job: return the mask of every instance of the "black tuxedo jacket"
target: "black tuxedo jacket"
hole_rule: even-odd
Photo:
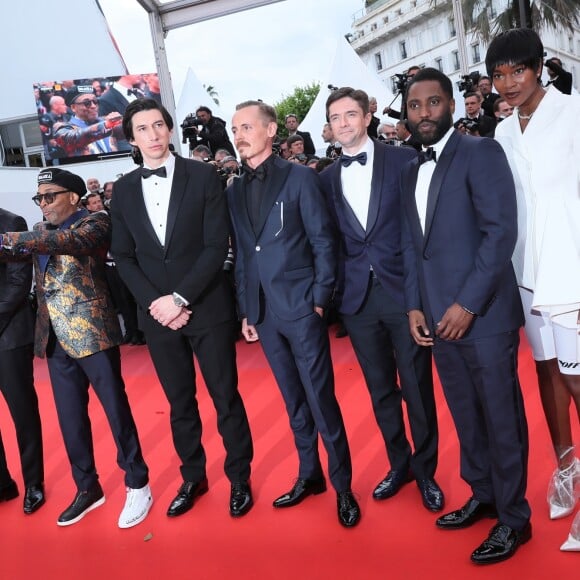
[[[111,206],[113,229],[111,249],[121,276],[138,303],[143,322],[163,328],[148,315],[148,309],[152,301],[162,296],[176,292],[188,300],[193,313],[183,332],[200,329],[234,319],[233,298],[223,268],[228,249],[229,226],[226,203],[217,173],[213,166],[176,157],[174,173],[167,219],[165,244],[160,243],[149,218],[144,201],[139,169],[127,174],[115,183]]]
[[[257,236],[251,223],[246,202],[245,176],[235,180],[227,191],[229,205],[236,241],[236,276],[238,300],[241,317],[246,317],[249,324],[255,324],[259,321],[261,307],[260,292],[264,293],[268,305],[279,318],[288,321],[296,320],[312,313],[315,306],[327,307],[335,285],[336,241],[333,225],[321,191],[318,176],[313,170],[275,157],[265,184],[265,194],[261,201],[259,222],[256,226]]]
[[[307,155],[315,155],[315,147],[312,140],[311,136],[309,132],[296,131],[296,134],[301,136],[304,141],[304,153]]]
[[[9,350],[32,343],[34,338],[34,315],[28,299],[32,281],[32,260],[30,258],[25,260],[0,262],[0,350]],[[26,221],[21,217],[0,208],[0,232],[23,231],[28,231]]]

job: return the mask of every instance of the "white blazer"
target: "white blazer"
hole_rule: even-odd
[[[518,238],[513,257],[513,263],[519,285],[534,291],[533,307],[552,316],[571,312],[580,309],[580,97],[564,95],[551,86],[535,111],[523,135],[518,120],[518,109],[508,118],[497,125],[495,136],[506,152],[515,180],[518,205]],[[576,327],[575,315],[558,319],[567,326]]]

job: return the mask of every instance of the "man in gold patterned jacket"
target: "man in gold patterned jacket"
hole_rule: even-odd
[[[80,176],[58,168],[46,168],[38,174],[38,193],[32,199],[41,209],[45,220],[35,226],[33,232],[13,232],[0,235],[0,256],[5,259],[33,254],[34,260],[38,309],[35,338],[35,354],[47,360],[59,422],[77,491],[73,502],[58,518],[57,525],[66,526],[76,523],[90,511],[104,503],[105,497],[99,482],[94,459],[90,420],[88,413],[88,388],[91,383],[106,413],[118,451],[118,464],[125,472],[127,497],[117,525],[122,528],[132,527],[144,520],[152,504],[151,492],[148,483],[148,469],[143,459],[136,427],[129,405],[121,372],[120,354],[121,332],[105,277],[105,259],[111,236],[111,223],[107,212],[90,213],[78,205],[87,188]]]

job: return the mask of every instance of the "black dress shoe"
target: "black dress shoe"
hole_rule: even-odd
[[[417,480],[416,482],[421,494],[424,506],[429,510],[434,512],[441,511],[444,505],[444,494],[434,479],[423,479],[421,480]]]
[[[337,497],[338,519],[341,524],[346,527],[353,527],[359,522],[361,514],[359,506],[351,491],[337,493]]]
[[[381,500],[387,499],[393,496],[401,489],[403,485],[413,480],[409,472],[410,471],[396,470],[391,470],[381,482],[377,485],[372,494],[374,499]]]
[[[253,504],[251,489],[247,482],[235,482],[231,484],[230,505],[230,515],[233,517],[237,517],[245,515],[251,508]]]
[[[57,521],[57,525],[62,526],[68,526],[76,523],[82,519],[87,513],[100,506],[105,502],[105,497],[102,489],[98,481],[91,489],[84,491],[78,491],[72,503],[59,517]]]
[[[136,331],[132,336],[130,340],[130,345],[134,345],[133,346],[137,345],[141,346],[146,344],[146,341],[143,332],[139,331]]]
[[[208,491],[208,483],[207,478],[205,478],[198,482],[184,482],[179,489],[176,497],[172,501],[167,511],[167,516],[172,517],[178,516],[183,514],[190,510],[193,507],[195,498],[202,495]]]
[[[471,559],[474,563],[481,564],[491,564],[503,561],[513,556],[517,550],[519,546],[530,540],[532,536],[531,524],[528,522],[521,531],[515,530],[504,524],[498,523],[492,529],[488,537],[471,555]]]
[[[27,487],[25,491],[24,501],[23,505],[23,509],[25,514],[31,514],[35,512],[44,505],[45,501],[44,489],[42,484],[36,485]]]
[[[303,501],[307,496],[320,494],[326,491],[326,482],[323,477],[319,479],[306,479],[298,478],[290,491],[273,501],[273,506],[277,508],[291,507],[296,505]]]
[[[436,526],[443,529],[460,529],[468,527],[474,524],[478,521],[484,518],[497,518],[497,512],[494,504],[482,503],[471,497],[464,506],[459,509],[442,516],[436,520]]]
[[[16,484],[12,479],[9,483],[1,487],[0,488],[0,502],[8,501],[14,499],[19,496],[19,492]]]

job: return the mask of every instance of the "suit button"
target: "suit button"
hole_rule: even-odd
[[[261,246],[257,245],[255,248],[257,252],[261,251]]]

